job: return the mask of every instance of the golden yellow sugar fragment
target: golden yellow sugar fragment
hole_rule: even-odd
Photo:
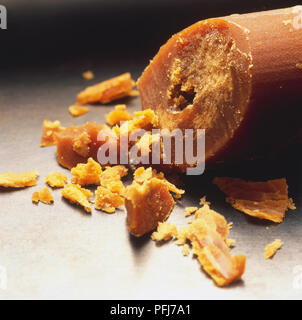
[[[232,256],[230,252],[230,246],[235,242],[227,238],[229,230],[229,226],[224,217],[210,208],[207,203],[203,207],[196,211],[195,216],[195,220],[191,223],[181,228],[178,232],[176,245],[186,245],[186,241],[190,241],[192,246],[193,252],[197,257],[204,270],[210,275],[218,286],[224,286],[240,278],[244,272],[246,257],[242,255]]]
[[[226,201],[231,204],[234,208],[251,216],[276,222],[282,222],[289,205],[292,206],[289,202],[288,195],[288,187],[285,178],[266,181],[264,182],[256,182],[246,181],[236,178],[220,177],[214,179],[213,183],[217,185],[227,196]]]
[[[235,245],[236,241],[235,239],[228,238],[227,240],[226,238],[226,243],[228,247],[233,247]]]
[[[37,184],[37,178],[40,172],[36,171],[31,171],[33,172],[26,172],[16,173],[12,172],[4,173],[0,173],[0,186],[8,188],[21,188],[26,187],[33,186]]]
[[[93,158],[89,158],[86,164],[82,164],[82,163],[79,164],[75,167],[71,169],[72,179],[71,177],[71,182],[74,184],[78,184],[82,186],[89,185],[100,185],[100,178],[102,171],[100,164],[96,162]]]
[[[51,204],[54,200],[54,199],[51,193],[47,187],[45,186],[44,188],[38,191],[33,193],[32,198],[32,202],[37,203],[40,201],[46,204]]]
[[[185,210],[185,217],[188,217],[189,216],[198,210],[198,208],[196,207],[186,207]]]
[[[67,199],[71,202],[79,205],[83,207],[87,212],[91,212],[91,205],[89,201],[87,200],[92,197],[93,193],[89,190],[81,187],[80,185],[76,184],[70,184],[65,186],[61,193],[63,197]]]
[[[150,167],[146,169],[144,167],[140,167],[135,171],[134,176],[134,181],[138,183],[138,184],[142,184],[147,181],[153,179],[151,178],[156,178],[163,181],[166,186],[167,186],[169,191],[174,193],[176,194],[176,198],[180,198],[185,192],[184,190],[178,188],[167,180],[162,172],[156,173],[158,172]]]
[[[89,134],[85,131],[83,132],[75,138],[73,140],[73,151],[74,151],[79,155],[85,158],[88,157],[88,156],[90,152],[90,146],[91,140]]]
[[[40,146],[44,147],[54,145],[56,144],[56,133],[59,133],[65,130],[65,128],[63,127],[61,127],[60,121],[57,120],[53,122],[46,120],[44,120],[43,123],[42,133]]]
[[[139,95],[139,92],[136,90],[131,90],[129,96],[134,97],[135,97]]]
[[[67,177],[65,174],[57,172],[51,172],[46,178],[46,183],[53,188],[59,188],[64,187],[64,186],[67,182]]]
[[[172,224],[169,222],[159,222],[158,224],[157,231],[153,232],[151,238],[152,240],[157,241],[166,241],[171,239],[172,238],[177,236],[177,234],[178,234],[176,225]]]
[[[113,167],[108,167],[101,173],[100,178],[100,182],[101,186],[98,187],[95,193],[96,197],[95,198],[95,209],[100,210],[110,213],[114,213],[116,208],[124,204],[125,198],[125,188],[121,180],[121,178],[127,174],[129,169],[122,165],[118,165]]]
[[[94,79],[94,73],[92,71],[88,70],[89,71],[86,71],[82,73],[82,77],[86,80],[90,80]]]
[[[183,249],[182,247],[182,252],[183,256],[188,256],[190,252],[190,248],[188,244],[184,244]]]
[[[209,207],[211,203],[207,201],[206,200],[206,196],[203,196],[200,200],[199,204],[202,205],[209,205]]]
[[[291,210],[295,210],[296,208],[296,207],[292,198],[289,198],[288,201],[288,208]]]
[[[150,109],[144,109],[146,110],[134,112],[134,116],[133,119],[126,122],[121,125],[120,130],[120,135],[122,136],[131,134],[134,130],[136,130],[143,129],[147,131],[152,129],[153,128],[158,126],[158,118],[154,111]]]
[[[267,259],[272,258],[275,254],[282,246],[283,244],[281,240],[280,239],[276,239],[271,243],[267,245],[266,246],[264,252],[264,258]]]
[[[71,115],[75,117],[81,116],[82,115],[88,112],[90,108],[78,105],[74,104],[76,105],[71,105],[68,109]]]
[[[126,108],[126,106],[125,104],[115,105],[115,109],[105,116],[106,118],[107,123],[111,126],[118,124],[120,124],[121,121],[127,121],[132,119],[133,118],[131,114],[129,114]]]
[[[104,104],[130,95],[130,93],[135,84],[131,77],[130,73],[126,73],[121,75],[107,80],[92,86],[88,87],[77,95],[77,103],[81,105],[91,103],[95,103],[99,102]]]

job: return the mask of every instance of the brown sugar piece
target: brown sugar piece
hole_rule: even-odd
[[[125,188],[121,180],[121,178],[125,176],[128,172],[128,170],[125,166],[120,165],[112,167],[108,167],[101,173],[100,180],[101,186],[98,187],[95,193],[96,197],[95,198],[95,209],[100,210],[110,213],[114,213],[116,209],[120,206],[124,204],[125,198]]]
[[[266,245],[264,252],[264,258],[267,259],[272,258],[278,250],[282,247],[283,244],[281,240],[279,239],[275,239],[273,242]]]
[[[45,186],[44,188],[38,191],[33,193],[32,198],[32,202],[36,203],[36,204],[40,201],[46,204],[51,204],[54,200],[54,199],[51,193],[47,187]]]
[[[162,222],[166,220],[170,214],[175,204],[174,200],[170,192],[172,192],[179,196],[184,193],[184,191],[176,187],[165,179],[163,173],[159,173],[151,168],[147,168],[139,167],[134,174],[134,180],[132,184],[126,188],[126,196],[125,205],[127,212],[127,223],[129,232],[135,236],[140,236],[156,228],[159,222]]]
[[[208,205],[205,205],[195,216],[195,220],[190,224],[180,229],[178,233],[178,239],[177,244],[185,245],[188,239],[191,243],[193,252],[197,257],[204,270],[210,275],[218,286],[224,286],[236,280],[240,279],[245,269],[246,257],[242,255],[232,256],[227,241],[227,237],[229,228],[225,218],[215,211],[210,209]]]
[[[70,169],[74,167],[79,163],[86,163],[89,157],[91,157],[96,160],[98,151],[100,146],[105,143],[102,141],[98,141],[98,135],[101,130],[111,130],[105,125],[101,125],[94,122],[88,122],[81,126],[71,126],[67,128],[63,131],[56,135],[57,137],[57,158],[59,163],[64,167]]]
[[[160,222],[159,221],[158,226],[156,231],[152,233],[151,238],[152,240],[157,241],[165,241],[169,240],[174,237],[177,237],[177,233],[178,234],[176,225],[172,224],[169,222]]]
[[[0,173],[0,185],[1,187],[12,188],[20,188],[33,186],[37,184],[37,178],[39,174],[39,172],[37,171],[33,171],[29,172],[25,172],[17,173],[12,172],[4,173]]]
[[[133,117],[128,112],[125,104],[119,104],[121,105],[116,105],[114,110],[110,112],[110,113],[106,115],[106,120],[109,125],[112,126],[116,124],[120,124],[121,121],[125,121],[132,120]]]
[[[73,105],[68,108],[68,109],[71,115],[75,117],[76,117],[80,116],[88,112],[90,108],[78,105]]]
[[[206,129],[205,155],[206,165],[228,160],[246,158],[255,155],[261,155],[283,144],[301,127],[302,73],[297,64],[301,64],[302,48],[301,44],[302,28],[292,28],[282,22],[298,19],[292,7],[276,10],[233,15],[200,21],[174,35],[164,44],[145,70],[137,83],[143,109],[152,108],[159,117],[159,128],[176,129],[193,129],[196,134],[198,129]]]
[[[94,79],[94,73],[92,71],[88,70],[89,71],[86,71],[82,73],[82,77],[86,80],[90,80]]]
[[[51,172],[46,178],[46,183],[53,188],[59,188],[64,187],[64,186],[67,182],[67,177],[65,174],[57,172]]]
[[[56,133],[59,133],[65,130],[65,128],[63,127],[61,127],[60,121],[57,120],[53,122],[46,120],[44,120],[43,123],[42,135],[41,140],[41,144],[39,144],[43,147],[54,145],[56,144]]]
[[[78,94],[77,99],[78,104],[101,103],[105,104],[110,102],[124,97],[129,96],[132,89],[135,85],[135,83],[132,79],[130,73],[126,73],[121,75],[102,82],[93,86],[88,87],[83,91]]]
[[[285,179],[277,179],[264,182],[247,182],[241,179],[224,177],[214,178],[213,183],[217,185],[227,196],[226,201],[230,203],[234,208],[247,214],[257,218],[269,220],[280,223],[284,217],[289,204],[288,193],[288,187]]]
[[[67,199],[71,202],[77,204],[81,206],[85,209],[86,212],[91,212],[91,205],[89,201],[87,200],[92,197],[93,193],[89,190],[81,187],[80,185],[76,184],[70,184],[65,186],[61,193],[63,197]]]
[[[80,186],[91,185],[100,185],[100,178],[102,171],[101,165],[92,159],[94,158],[89,158],[86,164],[82,164],[82,163],[79,164],[75,167],[71,169],[71,176],[72,174],[71,182],[74,184],[79,184]]]
[[[141,185],[135,182],[126,188],[126,196],[125,205],[127,212],[127,223],[129,232],[133,235],[138,237],[156,228],[158,222],[166,220],[170,214],[174,206],[174,201],[166,185],[163,181],[156,178],[152,178]]]

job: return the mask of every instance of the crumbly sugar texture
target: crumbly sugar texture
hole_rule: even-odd
[[[62,193],[61,191],[63,197],[67,199],[71,202],[77,204],[81,206],[85,209],[85,211],[90,213],[92,209],[91,202],[90,204],[89,200],[93,195],[93,193],[89,190],[81,187],[80,185],[76,184],[68,184],[63,188]]]
[[[102,172],[102,168],[101,165],[91,158],[89,158],[86,164],[82,164],[82,163],[79,164],[75,167],[71,169],[71,176],[72,174],[71,182],[74,184],[78,184],[82,186],[89,185],[100,185],[100,177]]]
[[[62,173],[58,172],[51,172],[48,176],[47,174],[46,180],[45,180],[47,184],[53,188],[62,188],[66,184],[68,179],[66,175]]]
[[[1,187],[10,188],[20,188],[33,186],[37,184],[37,178],[40,172],[36,171],[31,171],[29,172],[24,172],[18,173],[12,172],[4,173],[0,173],[0,185]]]
[[[127,167],[120,165],[112,167],[107,167],[102,173],[100,177],[100,183],[102,185],[98,187],[95,193],[95,207],[97,210],[101,210],[107,213],[114,213],[118,207],[124,205],[125,197],[125,188],[121,179],[123,177],[128,173]]]
[[[267,244],[264,251],[264,257],[265,259],[269,259],[273,257],[276,253],[282,246],[283,244],[281,240],[280,239],[276,239],[271,243]]]
[[[40,146],[43,147],[54,145],[56,144],[56,133],[59,133],[65,130],[65,128],[61,126],[61,125],[60,121],[57,120],[53,122],[48,120],[44,120],[43,123],[42,133]]]
[[[173,224],[169,222],[159,222],[158,225],[157,229],[154,233],[153,231],[151,238],[155,241],[166,241],[172,239],[173,237],[177,237],[178,232],[177,229],[176,225]]]
[[[46,185],[44,188],[40,190],[33,193],[32,198],[32,202],[36,203],[37,205],[39,201],[40,201],[46,204],[50,204],[54,202],[54,199],[49,189],[48,189]]]
[[[133,118],[133,116],[128,112],[125,104],[119,104],[121,105],[116,105],[114,110],[110,112],[110,113],[106,115],[106,119],[107,123],[111,126],[118,124],[119,125],[121,121],[125,121],[132,120]]]

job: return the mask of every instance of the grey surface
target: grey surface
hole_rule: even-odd
[[[200,197],[206,194],[214,208],[234,224],[229,237],[237,239],[233,254],[241,253],[247,255],[246,271],[241,281],[226,288],[218,288],[202,270],[195,258],[182,256],[181,248],[170,242],[158,247],[150,238],[150,234],[138,240],[129,236],[125,223],[126,214],[124,208],[111,215],[96,210],[89,214],[61,199],[60,190],[52,190],[55,200],[53,205],[40,204],[36,206],[31,203],[31,196],[34,191],[44,186],[45,176],[51,171],[69,172],[58,165],[55,156],[55,147],[39,148],[42,123],[43,119],[60,120],[65,127],[72,124],[78,125],[90,120],[104,122],[104,114],[111,110],[114,104],[106,106],[91,106],[89,114],[73,119],[66,108],[74,102],[76,94],[89,83],[95,82],[126,71],[131,71],[136,78],[142,70],[142,66],[137,66],[135,62],[104,62],[98,66],[87,61],[81,63],[59,66],[50,69],[22,70],[1,75],[0,90],[0,172],[34,170],[40,170],[40,175],[37,186],[20,190],[0,190],[0,265],[6,267],[8,275],[7,290],[0,290],[0,299],[27,298],[155,299],[261,299],[302,298],[302,288],[294,289],[295,277],[299,276],[293,273],[294,267],[302,264],[301,237],[302,233],[301,200],[301,170],[298,156],[281,157],[281,160],[262,163],[237,165],[232,168],[223,168],[188,181],[184,198],[175,208],[169,220],[180,226],[185,224],[184,206],[197,205]],[[280,224],[264,222],[244,216],[224,202],[224,195],[211,184],[211,178],[223,174],[258,179],[275,178],[284,176],[288,178],[289,187],[298,209],[287,213],[285,220]],[[285,244],[272,260],[263,260],[264,245],[280,237]],[[91,68],[97,76],[93,82],[87,82],[81,78],[81,72]],[[139,98],[125,100],[131,112],[139,108]]]

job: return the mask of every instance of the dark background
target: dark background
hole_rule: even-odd
[[[22,65],[54,65],[85,58],[91,61],[121,59],[129,59],[133,61],[141,61],[143,66],[152,58],[159,48],[172,34],[201,19],[226,15],[233,13],[240,13],[286,7],[301,4],[301,0],[256,0],[250,1],[216,0],[62,0],[1,0],[0,4],[5,5],[8,11],[8,30],[0,30],[1,49],[0,54],[0,65],[2,69],[6,67],[18,67]]]

